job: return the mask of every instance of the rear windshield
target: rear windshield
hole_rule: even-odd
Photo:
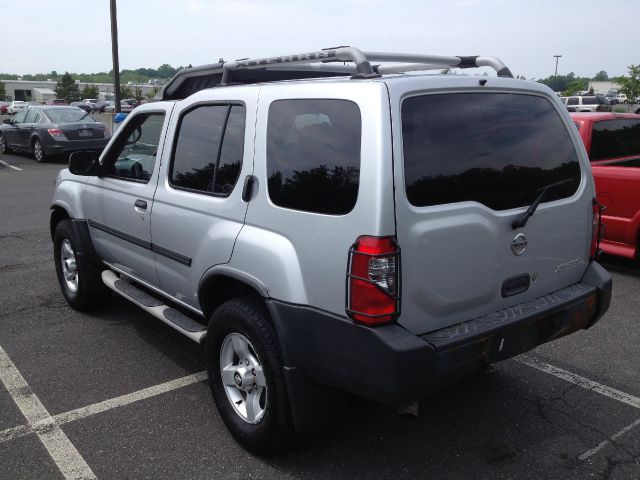
[[[86,112],[78,108],[74,108],[56,109],[52,109],[45,111],[50,120],[55,123],[76,122],[95,122],[95,120]]]
[[[494,210],[503,210],[530,205],[547,185],[562,182],[559,186],[548,191],[545,201],[567,198],[574,194],[580,184],[580,169],[575,148],[565,125],[550,102],[544,98],[532,95],[493,93],[459,93],[417,96],[406,99],[402,106],[402,121],[406,192],[409,202],[415,206],[429,206],[467,201],[479,202]]]
[[[615,119],[611,120],[600,121],[594,124],[592,136],[590,159],[595,160],[636,155],[640,155],[640,119]]]

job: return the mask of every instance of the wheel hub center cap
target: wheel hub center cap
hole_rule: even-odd
[[[234,378],[233,376],[235,382],[238,387],[238,388],[242,388],[242,384],[243,384],[241,375],[237,370],[234,374]]]

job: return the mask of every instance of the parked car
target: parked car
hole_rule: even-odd
[[[92,111],[96,113],[104,113],[109,103],[106,101],[96,101],[92,106]]]
[[[68,105],[68,102],[66,100],[62,99],[53,99],[48,102],[47,101],[47,105],[66,106]]]
[[[9,104],[6,102],[0,101],[0,114],[7,114]]]
[[[98,122],[85,112],[77,108],[60,106],[43,106],[28,108],[17,113],[13,118],[5,120],[0,127],[0,153],[9,153],[14,150],[30,152],[38,162],[45,162],[49,156],[83,150],[100,152],[108,142],[111,136],[110,130],[102,123]]]
[[[626,94],[621,93],[617,95],[616,96],[617,103],[621,103],[628,104],[629,102],[628,98],[627,98]]]
[[[617,95],[613,94],[607,94],[606,97],[607,101],[612,105],[620,103],[618,98]]]
[[[475,57],[444,57],[366,53],[345,46],[309,54],[248,60],[182,70],[163,90],[161,101],[139,106],[130,113],[103,154],[75,153],[56,179],[50,223],[57,276],[63,296],[73,309],[97,307],[115,292],[204,347],[210,387],[221,418],[239,443],[250,450],[269,454],[292,445],[296,433],[317,429],[341,404],[344,392],[396,406],[412,402],[489,364],[517,355],[549,341],[592,326],[607,310],[611,295],[611,276],[596,262],[598,211],[593,208],[595,191],[585,150],[574,143],[575,129],[554,92],[540,83],[516,80],[498,58],[482,57],[481,65],[494,67],[498,77],[463,75],[393,75],[406,69],[407,58],[441,68],[478,66]],[[295,63],[313,58],[351,61],[358,67],[324,64],[298,70]]]
[[[569,112],[604,112],[611,111],[611,105],[605,96],[599,95],[593,96],[571,96],[567,98],[566,106]]]
[[[107,101],[105,106],[104,111],[106,113],[113,113],[115,110],[115,102],[113,101]]]
[[[140,104],[139,103],[134,99],[126,99],[121,101],[121,111],[125,113],[129,113]]]
[[[579,128],[579,132],[589,156],[596,186],[597,198],[604,208],[602,219],[604,226],[601,247],[605,253],[635,259],[640,258],[640,115],[615,113],[575,113],[570,115]]]
[[[92,113],[93,108],[89,104],[82,102],[72,102],[69,106],[74,107],[81,109],[87,113]]]
[[[28,106],[27,102],[21,101],[11,101],[7,109],[7,113],[11,115],[14,115],[20,111],[25,110]]]

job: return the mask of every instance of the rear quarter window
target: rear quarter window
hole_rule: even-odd
[[[596,160],[629,156],[640,155],[640,119],[614,119],[595,122],[593,127],[590,157],[591,160]]]
[[[273,204],[286,208],[324,214],[342,215],[351,211],[356,204],[359,184],[361,135],[361,116],[359,108],[354,102],[334,99],[293,99],[274,101],[269,107],[267,134],[267,159],[268,193]]]
[[[545,186],[567,180],[562,185],[549,191],[545,201],[571,197],[579,186],[581,173],[576,150],[563,121],[547,99],[532,95],[497,93],[458,93],[416,96],[405,99],[402,105],[402,124],[406,197],[412,205],[422,207],[468,201],[478,202],[494,210],[504,210],[530,205]]]

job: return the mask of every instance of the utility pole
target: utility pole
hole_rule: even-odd
[[[555,72],[554,76],[557,76],[558,62],[559,58],[563,56],[561,55],[554,55],[556,61],[555,66]],[[111,0],[114,1],[116,0]]]
[[[117,21],[116,0],[110,0],[111,26],[112,57],[113,62],[114,82],[114,109],[115,113],[119,113],[121,111],[120,102],[120,78],[119,69],[118,46]]]

